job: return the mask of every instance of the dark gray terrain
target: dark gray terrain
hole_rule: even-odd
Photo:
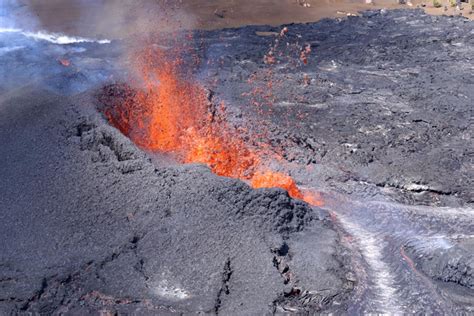
[[[203,72],[209,76],[220,96],[233,106],[240,105],[246,111],[252,111],[251,100],[273,108],[266,115],[274,134],[269,138],[284,149],[288,161],[317,166],[317,182],[338,191],[351,194],[356,190],[369,190],[373,187],[381,188],[399,201],[418,204],[455,205],[472,204],[474,197],[473,144],[474,80],[474,23],[464,18],[428,16],[419,10],[365,11],[361,17],[350,17],[342,20],[328,19],[312,24],[289,25],[285,37],[276,36],[282,28],[251,27],[205,33],[205,58],[217,61]],[[276,42],[275,56],[278,63],[271,65],[263,65],[263,57]],[[307,65],[298,61],[299,53],[308,43],[311,47]],[[246,80],[253,74],[257,82],[249,84]],[[260,87],[263,92],[244,95]],[[273,32],[275,36],[260,36]]]
[[[282,37],[282,27],[249,27],[233,30],[205,33],[205,58],[217,61],[202,71],[212,84],[217,95],[233,106],[236,123],[264,133],[272,145],[283,153],[292,175],[302,187],[316,188],[325,193],[326,205],[349,236],[349,246],[357,247],[363,258],[362,268],[353,262],[359,276],[359,287],[366,290],[360,297],[361,306],[349,310],[354,312],[381,310],[389,312],[416,311],[451,313],[456,310],[473,310],[474,302],[473,284],[474,256],[472,251],[474,226],[473,116],[474,108],[474,24],[467,19],[429,16],[419,10],[365,11],[361,16],[338,20],[328,19],[312,24],[290,25]],[[309,43],[312,49],[306,65],[301,53]],[[275,58],[274,64],[263,64],[270,51]]]
[[[474,311],[472,120],[474,93],[473,58],[474,24],[461,18],[431,17],[419,11],[369,11],[360,17],[289,26],[286,35],[279,37],[281,28],[253,27],[196,33],[196,50],[206,62],[195,73],[227,105],[231,121],[258,133],[265,132],[269,143],[285,153],[285,165],[299,185],[321,191],[326,202],[323,210],[292,199],[281,189],[252,189],[241,181],[215,176],[205,166],[160,163],[152,153],[145,153],[103,119],[96,96],[99,87],[126,76],[117,64],[123,43],[78,43],[65,45],[26,38],[18,33],[0,33],[0,155],[2,162],[0,169],[0,314],[89,314],[93,313],[146,314],[207,313],[233,314],[310,313],[419,312],[448,314]],[[313,47],[307,65],[298,58],[307,43]],[[280,63],[264,64],[263,59],[272,47]],[[66,68],[57,61],[65,56],[72,64]]]
[[[318,310],[330,308],[345,301],[354,280],[346,280],[345,259],[332,224],[321,211],[289,198],[286,192],[279,189],[253,190],[240,181],[215,176],[205,167],[193,165],[157,168],[127,139],[104,121],[91,105],[76,98],[59,97],[45,91],[26,87],[13,96],[4,95],[1,105],[2,166],[1,171],[1,230],[3,234],[1,245],[0,314],[35,313],[74,313],[87,314],[100,311],[141,314],[197,312],[259,314],[290,308]]]

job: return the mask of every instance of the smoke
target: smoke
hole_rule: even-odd
[[[121,76],[131,76],[134,70],[130,63],[137,48],[143,47],[144,43],[159,45],[163,43],[154,35],[177,33],[193,27],[194,19],[180,9],[180,1],[153,0],[136,1],[116,0],[0,0],[0,92],[16,89],[29,84],[34,83],[61,94],[75,94],[112,80],[116,80]],[[176,36],[163,35],[159,38],[176,38]],[[111,43],[111,39],[121,39]]]
[[[117,0],[3,0],[0,3],[0,27],[21,29],[30,32],[38,32],[63,34],[76,37],[120,39],[136,37],[152,33],[173,32],[185,29],[192,29],[196,24],[195,18],[182,9],[181,1],[155,0],[143,0],[137,1]]]
[[[109,1],[105,2],[101,9],[102,13],[100,19],[91,22],[95,25],[97,31],[104,34],[109,34],[116,38],[120,38],[124,36],[140,36],[159,33],[173,32],[192,28],[195,24],[195,19],[191,15],[184,13],[179,4],[179,1],[135,1],[117,0],[115,1]]]
[[[54,91],[63,94],[73,94],[81,91],[100,79],[100,73],[90,67],[66,67],[58,61],[72,59],[79,61],[82,53],[89,49],[81,46],[106,44],[111,42],[106,40],[97,41],[89,38],[69,36],[62,33],[50,33],[42,29],[41,23],[29,6],[19,0],[1,0],[0,5],[0,92],[3,93],[12,90],[19,89],[27,85],[34,83],[45,89]]]
[[[0,28],[7,29],[12,29],[16,26],[15,23],[13,16],[13,12],[14,10],[19,8],[19,5],[18,5],[16,0],[4,0],[0,2]]]

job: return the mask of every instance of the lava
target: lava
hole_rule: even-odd
[[[63,66],[67,67],[71,65],[71,62],[67,59],[62,58],[58,59],[58,62]]]
[[[185,70],[183,59],[170,57],[176,55],[173,51],[152,47],[138,54],[137,68],[145,87],[135,93],[129,93],[124,102],[117,104],[111,109],[107,109],[105,113],[110,123],[127,135],[138,145],[146,150],[173,153],[183,163],[202,163],[208,165],[215,174],[245,180],[254,188],[266,188],[277,187],[286,190],[291,197],[303,200],[313,205],[322,205],[320,197],[312,192],[303,192],[289,175],[268,169],[268,162],[274,154],[262,146],[254,146],[245,141],[245,131],[239,130],[226,121],[225,105],[216,106],[204,87],[191,79],[192,75]]]

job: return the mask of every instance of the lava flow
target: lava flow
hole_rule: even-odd
[[[162,49],[150,48],[139,54],[137,69],[144,83],[144,89],[128,94],[124,101],[105,111],[108,121],[130,138],[139,146],[146,150],[173,153],[183,163],[202,163],[208,165],[215,174],[245,180],[254,188],[264,188],[277,187],[287,190],[290,196],[318,206],[322,204],[316,193],[301,190],[289,175],[271,170],[266,166],[272,154],[262,146],[250,146],[244,139],[243,132],[227,123],[224,104],[217,106],[210,100],[209,93],[199,84],[189,79],[191,75],[182,71],[184,63],[181,58],[169,59],[171,53]]]

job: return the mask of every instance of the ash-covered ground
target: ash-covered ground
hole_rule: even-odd
[[[429,312],[473,312],[473,291],[472,128],[474,26],[463,18],[431,17],[419,11],[371,11],[360,17],[289,26],[284,38],[278,38],[282,28],[252,27],[196,33],[197,52],[206,61],[196,74],[215,92],[215,99],[225,101],[234,124],[268,132],[269,142],[283,151],[289,170],[300,185],[322,191],[326,200],[325,210],[291,199],[282,189],[252,189],[243,182],[213,175],[206,167],[197,165],[173,166],[157,163],[109,124],[98,111],[97,88],[122,75],[116,65],[122,44],[77,43],[66,45],[24,38],[21,34],[1,34],[0,68],[2,77],[0,107],[1,171],[0,314],[55,313],[89,314],[102,312],[136,314],[171,314],[180,313],[261,314],[291,312]],[[309,43],[312,49],[307,65],[284,57]],[[279,65],[262,63],[270,48],[282,53]],[[253,105],[271,100],[271,108]],[[283,50],[275,46],[275,38],[283,42]],[[65,57],[71,64],[65,67],[59,60]],[[254,87],[268,87],[264,94]]]

